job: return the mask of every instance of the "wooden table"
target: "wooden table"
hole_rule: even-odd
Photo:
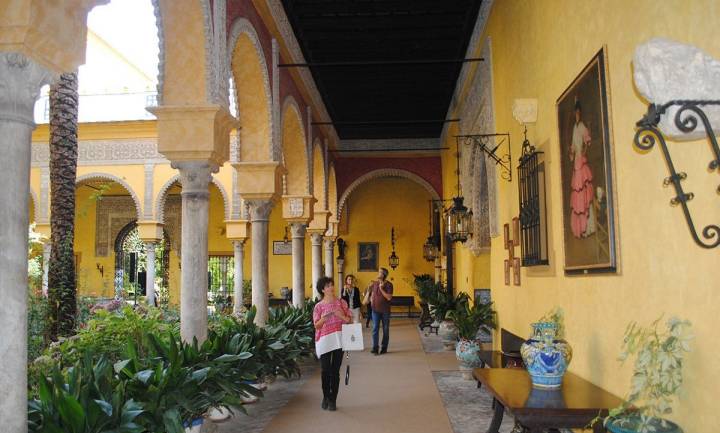
[[[520,369],[488,368],[478,368],[473,370],[473,375],[478,382],[483,384],[493,396],[494,414],[488,433],[498,433],[505,409],[513,415],[521,426],[531,433],[539,433],[546,429],[573,428],[586,428],[595,417],[607,415],[609,409],[619,406],[623,400],[570,372],[566,373],[562,387],[557,390],[548,390],[533,388],[527,371]],[[593,428],[595,433],[605,432],[602,423],[596,423]]]

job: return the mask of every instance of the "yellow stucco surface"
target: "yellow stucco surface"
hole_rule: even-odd
[[[712,274],[718,263],[717,252],[701,249],[692,241],[680,209],[667,205],[674,192],[660,185],[668,171],[658,149],[643,155],[633,148],[634,124],[646,112],[646,102],[640,99],[633,85],[631,60],[636,46],[653,37],[666,37],[697,46],[720,59],[718,20],[720,4],[712,0],[684,1],[624,1],[580,2],[568,1],[538,2],[499,1],[494,4],[485,34],[474,51],[474,55],[487,55],[479,51],[487,37],[491,37],[496,132],[511,132],[514,157],[520,153],[522,127],[511,117],[514,98],[538,98],[538,121],[528,128],[528,139],[545,152],[549,174],[547,179],[550,265],[536,269],[522,268],[522,286],[505,286],[502,268],[508,252],[503,249],[501,236],[492,241],[492,296],[498,309],[500,325],[522,336],[530,334],[529,324],[555,305],[564,308],[568,342],[572,343],[574,355],[570,370],[621,396],[629,389],[631,364],[621,367],[616,360],[626,325],[634,319],[646,324],[660,316],[677,315],[692,321],[696,338],[685,365],[685,387],[672,417],[688,432],[712,432],[720,419],[714,407],[713,393],[720,385],[716,373],[720,365],[712,347],[717,342],[715,320],[720,302],[720,286]],[[609,101],[619,243],[619,273],[606,275],[565,276],[563,268],[564,256],[562,232],[560,158],[555,101],[601,47],[607,47]],[[718,220],[717,195],[713,193],[718,178],[702,169],[710,158],[706,142],[682,143],[685,152],[678,152],[678,144],[671,143],[677,166],[690,171],[686,189],[697,192],[691,206],[703,225]],[[499,227],[518,213],[517,183],[499,180]],[[454,183],[451,152],[444,152],[443,169],[445,190]],[[481,257],[470,267],[461,257],[457,277],[461,285],[470,277],[469,269],[479,267],[486,257]]]

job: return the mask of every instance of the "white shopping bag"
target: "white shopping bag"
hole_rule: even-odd
[[[359,323],[355,323],[351,324],[342,324],[342,351],[361,351],[364,349],[364,345],[362,331],[362,325]]]

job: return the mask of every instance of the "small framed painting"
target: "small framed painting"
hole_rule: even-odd
[[[504,281],[505,285],[510,285],[510,270],[511,266],[510,264],[510,260],[506,259],[504,261]]]
[[[510,227],[508,223],[505,223],[503,227],[504,241],[504,248],[506,249],[510,249],[512,241],[510,237]]]
[[[520,244],[520,228],[519,219],[518,217],[514,217],[513,219],[512,217],[512,240],[513,246],[519,246]]]
[[[521,262],[519,257],[517,257],[513,259],[512,269],[513,273],[513,284],[517,286],[521,285]]]
[[[378,271],[379,242],[358,242],[358,272],[367,272]]]
[[[273,255],[292,255],[292,242],[277,241],[273,241]]]

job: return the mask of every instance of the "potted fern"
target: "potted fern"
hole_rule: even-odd
[[[456,357],[460,364],[460,369],[463,373],[465,379],[472,380],[472,369],[480,367],[481,363],[479,354],[480,350],[480,345],[477,339],[477,333],[481,328],[490,329],[495,329],[496,325],[496,313],[492,306],[492,302],[488,303],[483,303],[475,302],[471,308],[467,302],[459,304],[457,309],[448,312],[448,316],[452,321],[457,329],[458,336],[459,340],[456,346]]]
[[[636,356],[629,395],[623,405],[610,411],[609,415],[604,421],[604,425],[612,433],[681,433],[682,429],[676,424],[662,417],[672,413],[672,405],[683,382],[682,371],[685,354],[690,351],[691,325],[689,321],[672,317],[665,321],[665,330],[658,330],[661,318],[656,319],[649,327],[642,327],[633,322],[628,325],[624,337],[620,358],[621,363],[632,356]]]

